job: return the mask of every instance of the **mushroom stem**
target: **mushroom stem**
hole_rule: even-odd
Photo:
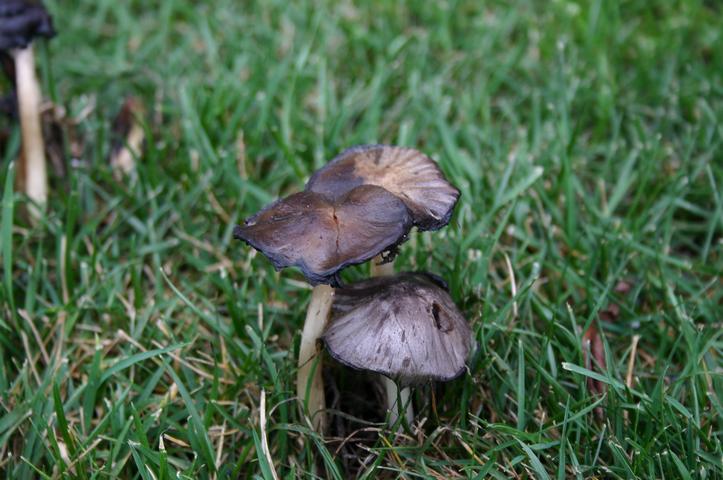
[[[380,254],[372,260],[371,265],[370,273],[372,277],[390,276],[394,274],[394,265],[393,261],[386,263],[381,263],[384,261]]]
[[[297,381],[297,397],[302,401],[305,411],[311,416],[313,428],[318,432],[323,432],[326,425],[325,412],[325,403],[321,356],[317,354],[317,339],[321,337],[328,318],[333,300],[334,289],[328,285],[317,285],[313,290],[303,329],[299,351]]]
[[[411,402],[411,392],[409,386],[399,389],[395,381],[387,377],[382,375],[382,381],[385,388],[387,403],[387,408],[389,412],[389,424],[394,425],[403,414],[410,425],[414,418],[414,413],[413,406]],[[394,275],[394,266],[393,262],[383,263],[382,256],[377,256],[371,263],[371,268],[370,272],[372,277],[389,276]]]
[[[20,181],[28,198],[34,203],[29,210],[32,217],[36,219],[41,218],[47,199],[47,180],[46,165],[40,113],[40,107],[42,96],[39,83],[36,74],[33,48],[30,44],[27,48],[13,50],[16,73],[17,94],[22,136],[22,158],[20,166]]]
[[[399,389],[397,383],[385,376],[383,378],[387,401],[387,408],[389,412],[389,425],[394,425],[403,414],[406,420],[407,424],[411,425],[414,419],[414,413],[411,401],[411,391],[409,387]]]

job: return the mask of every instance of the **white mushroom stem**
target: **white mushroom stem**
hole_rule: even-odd
[[[326,425],[325,412],[325,402],[321,355],[317,355],[317,340],[321,337],[330,313],[334,292],[333,288],[327,285],[317,285],[313,290],[303,329],[299,351],[297,381],[297,396],[301,401],[312,420],[312,425],[317,432],[323,432]]]
[[[20,168],[21,181],[27,196],[35,204],[30,207],[30,214],[36,219],[40,218],[46,204],[48,191],[46,165],[40,113],[40,107],[42,96],[39,83],[36,74],[33,48],[31,44],[26,48],[13,50],[15,63],[17,95],[22,135],[22,162]]]
[[[394,425],[403,414],[406,418],[407,424],[411,425],[414,419],[414,415],[413,406],[411,402],[411,390],[408,386],[399,390],[397,383],[385,376],[382,376],[385,389],[387,401],[387,407],[389,414],[389,425]]]
[[[381,263],[385,260],[380,256],[376,256],[372,261],[371,266],[370,273],[372,277],[377,277],[390,276],[394,275],[394,268],[393,261],[386,263]]]
[[[414,418],[413,406],[411,400],[411,392],[409,387],[405,387],[400,390],[396,382],[386,376],[382,376],[382,381],[385,388],[387,404],[387,409],[389,413],[389,424],[394,425],[403,414],[408,424],[411,424]],[[371,262],[371,277],[390,276],[394,274],[394,267],[393,262],[381,263],[383,260],[380,255]]]

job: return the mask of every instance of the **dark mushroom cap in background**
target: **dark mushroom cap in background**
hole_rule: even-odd
[[[26,47],[37,37],[49,38],[55,35],[51,17],[40,2],[33,2],[26,0],[0,0],[0,50],[6,50]]]
[[[351,190],[346,194],[333,200],[315,192],[301,192],[279,200],[245,221],[245,225],[234,228],[234,237],[244,241],[267,256],[277,269],[292,266],[299,267],[311,284],[324,283],[336,284],[336,273],[347,266],[367,261],[383,252],[392,250],[405,239],[412,225],[412,220],[403,202],[382,188],[370,185],[363,185]]]
[[[422,230],[436,230],[446,225],[449,221],[454,207],[459,197],[459,191],[447,181],[438,166],[431,158],[412,148],[381,145],[356,146],[347,149],[322,168],[313,174],[306,186],[306,190],[324,194],[330,198],[337,198],[345,194],[351,189],[363,184],[378,185],[400,198],[411,212],[415,226]]]
[[[381,373],[404,385],[419,384],[430,380],[449,381],[463,374],[472,343],[471,331],[466,321],[452,300],[439,278],[428,274],[405,273],[394,276],[374,278],[353,284],[336,290],[330,322],[322,338],[331,356],[340,362],[353,368]]]

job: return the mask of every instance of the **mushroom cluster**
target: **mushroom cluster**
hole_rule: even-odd
[[[447,292],[443,280],[431,274],[409,273],[391,275],[390,263],[400,244],[407,240],[410,229],[414,226],[419,230],[437,230],[448,224],[460,192],[449,183],[433,159],[414,149],[381,144],[349,148],[312,175],[303,191],[278,200],[234,228],[234,237],[244,241],[270,259],[277,270],[287,267],[298,267],[314,288],[303,328],[298,360],[297,395],[307,408],[317,431],[323,431],[325,400],[317,342],[322,339],[333,359],[351,367],[377,372],[390,379],[387,383],[389,405],[401,412],[398,397],[409,404],[393,385],[392,379],[403,387],[431,380],[448,381],[462,374],[471,345],[471,334],[466,322]],[[376,257],[381,260],[372,268],[385,275],[343,286],[338,272],[348,266],[364,263]],[[405,407],[407,418],[412,410]]]

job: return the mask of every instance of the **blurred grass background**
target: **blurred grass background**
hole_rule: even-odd
[[[23,214],[24,197],[13,193],[11,165],[18,153],[19,129],[6,118],[2,171],[0,375],[0,468],[5,478],[247,478],[251,477],[390,478],[722,478],[722,369],[723,93],[723,4],[712,0],[624,1],[280,2],[79,0],[46,2],[60,35],[37,49],[45,96],[64,109],[74,140],[64,131],[67,174],[53,177],[47,219],[33,227]],[[310,432],[294,398],[295,357],[309,289],[296,271],[274,272],[267,260],[230,238],[233,225],[278,196],[300,190],[309,174],[349,145],[378,142],[415,146],[435,158],[463,194],[450,226],[439,232],[413,235],[395,262],[399,270],[429,270],[444,277],[472,326],[478,346],[466,376],[447,385],[416,390],[417,426],[398,433],[383,427],[371,379],[331,366],[333,428],[324,439]],[[146,142],[134,176],[117,181],[108,163],[112,122],[128,95],[140,99]],[[585,331],[603,344],[603,354],[591,362],[582,337]],[[347,280],[365,276],[364,266],[346,272]]]

